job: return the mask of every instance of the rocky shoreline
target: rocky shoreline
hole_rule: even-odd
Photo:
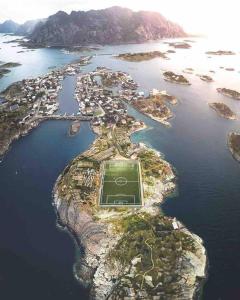
[[[178,84],[183,85],[191,85],[191,84],[188,80],[188,79],[184,77],[185,76],[178,74],[173,73],[175,72],[170,71],[167,71],[163,72],[163,74],[164,80],[169,82]]]
[[[154,90],[154,96],[153,94],[153,90],[148,97],[144,98],[139,98],[138,100],[134,100],[130,102],[130,105],[135,109],[141,113],[147,116],[153,120],[158,122],[167,127],[171,127],[171,123],[168,121],[174,117],[174,115],[170,108],[169,109],[168,104],[175,105],[179,104],[177,98],[168,94],[164,91],[162,91]]]
[[[171,127],[171,123],[166,120],[173,118],[173,114],[171,112],[169,116],[163,117],[162,118],[154,116],[152,114],[144,112],[137,107],[131,103],[129,104],[136,110],[142,114],[159,123],[167,127]]]
[[[211,108],[216,111],[218,115],[226,119],[232,120],[236,120],[237,119],[237,115],[224,103],[218,102],[214,102],[212,103],[208,103]]]
[[[160,299],[164,296],[168,299],[196,299],[206,276],[207,257],[202,241],[199,237],[191,233],[179,222],[173,219],[165,217],[162,213],[159,205],[163,200],[165,195],[174,190],[175,186],[175,175],[170,164],[163,160],[158,152],[148,148],[144,144],[138,145],[140,151],[139,157],[144,153],[150,154],[153,159],[162,166],[166,173],[161,179],[153,176],[144,176],[144,192],[145,198],[143,207],[131,209],[127,208],[102,208],[97,205],[100,171],[97,171],[95,181],[96,186],[92,192],[88,202],[83,199],[63,196],[62,191],[66,192],[68,188],[65,184],[66,180],[77,165],[89,160],[89,152],[99,143],[100,135],[89,150],[73,160],[65,169],[56,182],[53,192],[53,202],[61,225],[67,228],[74,236],[81,250],[82,255],[74,267],[75,275],[79,282],[90,289],[90,299]],[[142,246],[146,252],[150,248],[154,256],[163,250],[163,257],[154,259],[154,264],[158,266],[160,260],[165,267],[164,271],[157,275],[152,271],[146,271],[139,280],[137,273],[145,268],[143,261],[148,259],[144,257],[140,259]],[[135,255],[127,248],[123,246],[131,238],[131,243],[136,243],[137,239],[142,238],[139,254]],[[173,255],[179,253],[171,260],[163,249],[168,249],[168,240],[170,236],[177,243],[178,249],[173,251]],[[150,234],[149,224],[156,229],[152,233],[152,240],[144,239],[146,234]],[[166,238],[165,242],[161,249],[157,248],[158,243]],[[176,231],[172,227],[173,223],[177,224]],[[147,167],[143,162],[144,175]],[[145,261],[147,266],[150,261]],[[147,227],[141,230],[141,226]],[[182,236],[179,240],[177,235]],[[126,257],[127,261],[122,262]]]
[[[3,157],[9,149],[12,143],[17,140],[21,137],[26,136],[31,130],[35,128],[40,124],[42,120],[36,120],[23,129],[19,129],[13,136],[9,136],[3,143],[1,143],[0,153],[0,157]]]
[[[228,136],[228,147],[234,159],[240,163],[240,134],[236,132],[230,132]]]
[[[231,89],[225,88],[217,88],[218,93],[219,93],[225,96],[232,98],[236,100],[240,100],[240,93],[237,91]]]
[[[139,62],[151,60],[155,58],[158,58],[169,59],[166,55],[166,53],[158,51],[150,51],[152,52],[147,52],[129,53],[123,53],[116,56],[115,57],[119,59],[131,62]]]

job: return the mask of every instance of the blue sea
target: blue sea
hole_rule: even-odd
[[[131,136],[134,142],[144,142],[161,152],[176,169],[178,177],[178,193],[173,197],[169,197],[161,206],[167,215],[176,217],[203,239],[208,254],[209,262],[208,278],[203,291],[203,299],[211,300],[240,299],[239,271],[240,272],[240,166],[233,158],[227,147],[227,136],[230,131],[240,131],[240,120],[232,121],[221,118],[208,106],[208,102],[219,101],[226,103],[240,116],[240,102],[216,93],[216,88],[221,87],[239,89],[240,85],[240,45],[234,41],[212,40],[205,38],[195,38],[191,49],[176,49],[176,53],[169,54],[169,61],[158,58],[147,62],[135,63],[120,61],[112,56],[119,53],[158,50],[166,51],[170,47],[162,41],[136,45],[106,46],[93,53],[92,63],[84,68],[82,72],[94,70],[98,65],[128,72],[139,85],[139,90],[147,92],[153,88],[164,90],[178,98],[179,104],[173,107],[174,117],[171,121],[172,127],[167,128],[135,111],[129,106],[129,113],[139,119],[144,120],[149,128]],[[55,181],[62,170],[74,157],[88,148],[95,138],[88,123],[82,123],[79,134],[73,137],[67,135],[69,121],[46,121],[28,135],[14,142],[0,165],[0,299],[8,300],[17,299],[54,299],[83,300],[88,299],[88,293],[75,281],[73,273],[73,264],[76,256],[80,255],[71,236],[56,226],[56,216],[52,203],[52,189]],[[0,80],[0,91],[13,82],[47,73],[51,68],[60,67],[78,58],[78,54],[67,54],[59,49],[39,49],[27,52],[16,44],[5,42],[16,37],[0,35],[0,61],[7,62],[11,61],[23,63],[20,67],[13,68],[11,73]],[[59,95],[60,111],[70,113],[77,112],[77,106],[73,96],[75,76],[64,78],[63,88]],[[191,86],[182,86],[165,82],[162,75],[163,70],[169,70],[180,73],[184,68],[194,68],[194,74],[184,74],[191,81]],[[235,50],[236,56],[211,56],[204,54],[207,50]],[[208,74],[214,78],[214,83],[202,82],[196,74]],[[223,69],[230,67],[236,68],[233,72]],[[216,73],[208,73],[211,69]]]

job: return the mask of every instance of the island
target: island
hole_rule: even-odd
[[[191,43],[195,43],[197,41],[189,39],[185,39],[184,42]]]
[[[189,74],[193,74],[194,70],[195,69],[189,67],[187,68],[186,68],[181,72]]]
[[[130,53],[124,53],[120,54],[117,56],[115,57],[117,58],[128,61],[133,62],[139,62],[147,60],[149,60],[160,57],[161,58],[168,59],[168,58],[164,52],[156,51],[150,51],[152,52],[148,52]]]
[[[231,67],[226,67],[225,70],[228,71],[235,71],[235,69]]]
[[[118,150],[124,139],[114,139],[119,130],[124,138],[128,140],[129,130],[131,130],[131,122],[125,125],[117,124],[116,128],[110,131],[103,127],[99,136],[90,149],[73,160],[59,177],[54,188],[54,204],[59,217],[60,224],[73,232],[76,239],[82,250],[82,254],[75,264],[74,269],[76,278],[85,286],[90,288],[90,299],[106,299],[110,296],[114,299],[123,299],[127,297],[149,299],[155,299],[159,296],[169,299],[180,299],[184,296],[191,300],[196,296],[205,277],[206,255],[201,239],[187,230],[183,224],[172,218],[163,215],[158,205],[168,193],[174,189],[175,176],[170,164],[163,160],[157,152],[142,145],[128,143],[124,153],[119,154]],[[122,196],[103,197],[107,187],[110,193],[110,186],[105,184],[103,174],[107,172],[106,167],[114,170],[114,165],[125,166],[139,164],[141,168],[144,199],[142,204],[136,204],[124,196],[127,182],[122,179],[113,184],[123,192]],[[129,158],[128,152],[135,160]],[[104,176],[111,176],[109,172]]]
[[[232,51],[219,50],[217,51],[207,51],[206,54],[211,55],[235,55],[236,53]]]
[[[0,79],[5,75],[7,75],[5,74],[12,72],[8,69],[11,68],[16,67],[22,65],[19,63],[11,62],[5,63],[1,62],[0,67]]]
[[[165,42],[170,46],[175,48],[184,49],[188,49],[192,47],[189,43],[185,42]]]
[[[163,73],[164,79],[165,81],[169,81],[170,82],[179,84],[184,85],[191,85],[191,84],[183,75],[175,74],[174,72],[170,71],[166,71]]]
[[[168,299],[191,299],[198,296],[206,276],[207,256],[201,238],[189,231],[184,225],[174,218],[165,216],[161,210],[160,205],[164,198],[175,190],[177,178],[172,166],[156,151],[141,143],[135,144],[131,141],[131,136],[134,132],[146,128],[145,124],[128,114],[126,102],[128,98],[134,101],[143,97],[130,75],[121,71],[113,71],[103,67],[99,67],[89,73],[81,73],[78,62],[33,79],[27,79],[12,85],[2,93],[6,102],[3,112],[4,121],[0,120],[1,130],[1,149],[20,136],[44,120],[66,119],[80,121],[90,121],[91,127],[97,137],[89,149],[72,160],[59,176],[53,190],[53,203],[57,212],[59,225],[68,230],[77,241],[81,254],[76,260],[74,267],[75,276],[80,283],[89,288],[91,299],[123,299],[127,297],[149,299],[163,298]],[[77,76],[75,95],[82,115],[72,116],[53,114],[57,107],[57,94],[64,76],[73,73]],[[159,108],[163,101],[175,104],[177,100],[165,92],[158,92],[154,90],[149,95],[150,100]]]
[[[9,63],[5,63],[1,65],[0,64],[0,68],[12,68],[17,67],[22,65],[20,63],[12,62],[7,62]]]
[[[207,75],[197,74],[198,77],[203,81],[209,82],[213,82],[213,78],[211,76]]]
[[[10,72],[12,72],[8,69],[2,68],[0,66],[0,79],[5,75]]]
[[[217,88],[217,91],[225,96],[232,98],[236,100],[240,100],[240,92],[230,89],[226,88]]]
[[[76,135],[79,131],[80,129],[80,122],[78,121],[73,121],[71,125],[70,126],[69,131],[69,135],[72,136]]]
[[[239,162],[240,162],[240,134],[236,132],[231,132],[228,137],[228,146],[231,152],[233,157]]]
[[[176,51],[172,49],[170,49],[165,52],[169,53],[176,53]]]
[[[175,97],[168,94],[164,91],[159,91],[155,89],[150,93],[149,97],[144,98],[144,97],[132,100],[130,103],[131,103],[133,107],[142,113],[148,116],[152,119],[157,121],[164,125],[169,127],[170,125],[169,121],[167,120],[173,117],[173,116],[172,112],[166,104],[166,103],[177,104],[177,100]]]
[[[86,46],[72,46],[64,48],[64,51],[67,53],[74,53],[89,52],[96,51],[100,50],[100,47]]]
[[[218,102],[212,102],[214,103],[209,103],[209,106],[217,112],[220,116],[225,118],[228,119],[232,120],[236,120],[237,118],[236,114],[229,108],[226,104]]]

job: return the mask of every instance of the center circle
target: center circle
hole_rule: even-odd
[[[115,181],[116,185],[122,186],[127,184],[127,179],[124,177],[118,177]]]

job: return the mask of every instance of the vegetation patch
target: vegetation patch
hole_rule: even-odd
[[[188,251],[195,252],[195,247],[194,242],[191,237],[183,232],[174,230],[170,219],[162,215],[152,216],[147,213],[140,213],[125,217],[117,221],[116,225],[119,231],[123,232],[123,235],[115,248],[109,254],[109,259],[112,264],[117,263],[122,266],[122,276],[119,281],[114,290],[113,295],[122,297],[127,296],[125,288],[131,287],[134,291],[134,293],[145,292],[149,295],[154,295],[163,293],[166,298],[178,294],[181,289],[180,282],[182,278],[178,269],[179,260],[183,254],[183,251]]]

